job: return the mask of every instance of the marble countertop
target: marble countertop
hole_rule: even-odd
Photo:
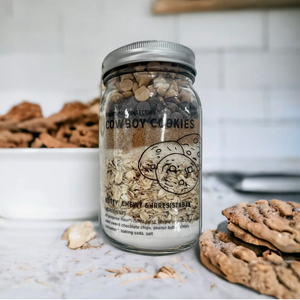
[[[101,235],[96,220],[94,224],[97,232],[97,238],[90,242],[94,245],[105,244],[99,249],[93,248],[82,250],[70,250],[60,238],[64,230],[75,222],[69,221],[52,222],[17,221],[0,219],[0,298],[269,298],[244,287],[227,282],[209,271],[201,263],[199,257],[199,246],[195,245],[192,249],[182,253],[174,255],[154,257],[123,252],[109,244]],[[254,196],[237,194],[213,176],[203,176],[203,230],[217,228],[218,224],[226,219],[220,214],[222,209],[237,202],[257,200]],[[130,279],[140,278],[154,274],[164,265],[174,268],[185,282],[183,283],[176,279],[151,279],[136,281],[121,286],[121,283]],[[124,275],[119,278],[111,278],[105,268],[120,269],[124,266],[144,268],[147,273],[133,273]],[[194,273],[185,268],[184,263],[193,269]]]

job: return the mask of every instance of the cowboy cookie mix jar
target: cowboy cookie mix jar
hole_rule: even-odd
[[[194,54],[190,49],[175,43],[156,41],[143,41],[124,46],[108,54],[103,63],[102,89],[100,115],[100,211],[99,216],[100,226],[108,239],[115,245],[124,250],[148,254],[163,254],[179,252],[188,249],[198,240],[201,227],[201,189],[202,135],[202,117],[200,101],[192,86],[196,75]]]

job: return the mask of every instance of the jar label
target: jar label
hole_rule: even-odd
[[[168,231],[168,236],[174,236],[191,234],[194,230],[196,234],[199,230],[199,180],[201,165],[201,136],[195,132],[180,137],[179,139],[155,143],[147,147],[143,147],[133,155],[132,151],[126,152],[119,150],[113,150],[114,156],[106,158],[106,181],[102,196],[102,224],[107,232],[115,233],[128,236],[161,237],[165,236],[165,232]]]

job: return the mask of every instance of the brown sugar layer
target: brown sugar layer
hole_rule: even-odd
[[[146,146],[150,146],[157,143],[167,141],[176,141],[188,135],[195,134],[199,134],[199,119],[191,119],[189,120],[180,120],[184,122],[181,129],[181,122],[180,124],[180,128],[174,128],[174,125],[169,128],[166,127],[160,128],[157,123],[147,123],[141,124],[135,128],[131,125],[128,129],[125,125],[123,128],[110,128],[106,130],[106,134],[103,141],[105,149],[121,149],[125,152],[129,151],[133,148],[137,148]],[[113,127],[112,122],[110,127]]]

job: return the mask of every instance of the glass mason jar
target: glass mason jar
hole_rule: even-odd
[[[196,74],[194,53],[189,49],[176,43],[153,41],[145,41],[131,44],[120,48],[112,52],[104,59],[102,69],[102,88],[100,106],[100,136],[99,140],[100,156],[100,210],[99,217],[100,227],[110,242],[123,250],[147,254],[162,254],[175,253],[188,249],[198,240],[201,228],[202,146],[202,116],[200,100],[193,87]]]

